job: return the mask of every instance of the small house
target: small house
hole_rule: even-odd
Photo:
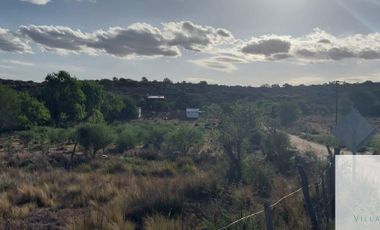
[[[198,108],[187,108],[186,111],[186,118],[189,119],[198,119],[200,114],[200,109]]]

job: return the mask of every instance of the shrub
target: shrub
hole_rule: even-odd
[[[36,99],[32,97],[27,93],[21,93],[17,96],[19,97],[20,105],[20,113],[18,117],[20,123],[22,127],[28,128],[33,126],[36,125],[46,125],[50,120],[50,113],[43,103],[40,102]]]
[[[280,124],[284,126],[288,126],[292,124],[294,122],[298,120],[298,119],[301,115],[301,110],[300,110],[298,105],[293,103],[285,102],[287,103],[284,103],[280,104],[279,109],[279,118]]]
[[[106,148],[107,146],[113,142],[114,138],[114,134],[112,130],[107,126],[104,124],[88,124],[78,128],[77,133],[77,140],[79,144],[83,146],[86,150],[91,151],[94,157],[95,155],[98,150]]]
[[[32,142],[32,141],[37,139],[38,134],[36,133],[32,130],[27,130],[23,131],[19,131],[17,134],[18,138],[20,139],[24,146],[28,147],[29,143]]]
[[[244,162],[243,172],[243,176],[244,182],[251,185],[256,192],[258,196],[259,196],[263,198],[267,198],[270,196],[271,190],[271,186],[273,183],[273,178],[275,177],[275,173],[272,171],[274,170],[264,163],[260,162],[256,162],[249,159]]]
[[[266,155],[266,159],[276,166],[282,173],[288,173],[292,168],[294,162],[292,161],[294,157],[294,152],[290,148],[290,142],[288,137],[286,133],[280,132],[276,130],[270,130],[266,137],[263,139],[261,148],[263,153]]]
[[[182,229],[183,225],[182,221],[181,220],[177,218],[175,219],[171,219],[161,215],[156,215],[152,216],[144,218],[144,229],[149,230],[163,229],[168,230],[173,230]]]
[[[37,187],[30,185],[24,185],[18,189],[16,193],[8,193],[9,197],[13,204],[20,206],[29,203],[34,203],[39,207],[50,207],[54,205],[54,202],[52,194],[51,194],[49,189],[47,186],[43,187]]]
[[[120,134],[119,132],[116,142],[116,146],[119,151],[122,152],[129,149],[133,148],[138,143],[138,139],[136,133],[133,129],[125,129],[127,130],[123,130]]]
[[[152,124],[151,127],[148,128],[145,135],[144,141],[149,144],[153,146],[154,148],[159,149],[161,148],[161,144],[164,142],[165,138],[166,135],[170,132],[171,128],[170,126],[159,124]]]
[[[173,151],[178,151],[181,153],[188,153],[189,149],[193,147],[199,146],[203,138],[203,133],[197,128],[183,127],[181,127],[168,134],[166,138],[166,142],[168,146],[169,149]]]

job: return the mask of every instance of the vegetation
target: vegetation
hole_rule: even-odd
[[[81,81],[64,71],[47,75],[43,84],[2,81],[8,86],[0,85],[0,185],[0,229],[38,229],[42,228],[91,229],[217,229],[241,217],[263,209],[264,202],[273,202],[300,187],[296,169],[302,160],[308,163],[307,172],[311,185],[318,181],[319,171],[326,166],[310,153],[306,154],[293,148],[287,133],[294,133],[321,142],[333,142],[328,133],[334,112],[333,100],[335,91],[331,84],[320,86],[278,86],[253,88],[210,85],[204,82],[198,84],[174,83],[169,79],[159,82],[146,79],[139,81],[120,79],[93,81]],[[274,229],[309,229],[310,225],[302,198],[297,194],[282,201],[273,210]],[[378,99],[375,82],[356,85],[345,85],[346,89],[342,94],[349,95],[340,110],[341,114],[354,106],[367,116],[377,116]],[[265,225],[264,217],[260,214],[235,225],[230,229],[263,229]],[[199,120],[186,120],[182,114],[187,107],[199,107],[203,111]],[[148,100],[144,97],[148,95],[165,95],[165,100]],[[320,201],[314,187],[310,185],[312,201]],[[378,151],[378,136],[371,141],[370,146]],[[137,119],[139,106],[143,109],[143,118]],[[327,223],[323,222],[323,227],[327,228]]]

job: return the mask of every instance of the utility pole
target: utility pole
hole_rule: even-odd
[[[335,81],[335,86],[336,90],[335,88],[336,92],[335,91],[336,95],[336,107],[335,122],[335,126],[337,126],[338,122],[338,95],[339,97],[338,91],[339,81]]]

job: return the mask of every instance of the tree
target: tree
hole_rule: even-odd
[[[173,82],[168,78],[164,78],[163,81],[164,84],[173,84]]]
[[[225,154],[228,160],[229,166],[227,174],[227,180],[232,183],[241,181],[242,175],[242,163],[244,150],[246,143],[253,143],[253,138],[258,138],[259,136],[257,134],[259,130],[257,122],[257,113],[253,105],[248,103],[236,103],[231,106],[225,108],[223,114],[220,115],[221,121],[219,128],[219,140],[223,148]]]
[[[125,96],[124,98],[123,96],[123,101],[124,107],[121,111],[119,115],[118,120],[127,120],[136,119],[138,116],[138,108],[135,101],[131,97]]]
[[[7,87],[0,84],[0,131],[14,129],[18,124],[18,122],[16,118],[18,114],[20,109],[19,104],[19,100],[16,91],[13,90]]]
[[[349,96],[355,108],[357,108],[362,114],[370,116],[375,116],[379,114],[380,112],[380,107],[376,97],[372,92],[363,90],[357,90],[350,92]]]
[[[82,82],[81,83],[81,89],[83,92],[85,96],[85,108],[87,115],[87,117],[91,116],[95,111],[100,111],[102,103],[104,103],[105,92],[102,87],[101,85],[94,81],[84,81]]]
[[[79,81],[72,77],[71,77],[69,73],[64,71],[60,71],[59,73],[55,73],[49,74],[46,78],[44,83],[44,87],[42,91],[42,97],[44,102],[46,106],[49,110],[52,118],[56,125],[64,125],[68,122],[76,122],[82,120],[85,116],[85,104],[86,100],[85,95],[81,89]]]
[[[125,129],[127,130],[123,130],[118,136],[116,140],[116,146],[119,151],[122,152],[125,150],[127,150],[133,148],[138,142],[137,134],[136,134],[135,130],[131,129]]]
[[[301,111],[298,106],[297,104],[289,102],[283,102],[285,103],[281,103],[279,107],[279,118],[280,124],[284,126],[288,126],[298,120],[301,115]]]
[[[113,142],[114,138],[114,134],[112,130],[107,126],[104,124],[88,124],[78,128],[77,133],[77,142],[81,145],[87,150],[92,152],[94,158],[98,150],[102,149],[104,150],[107,146]]]
[[[290,142],[288,137],[286,133],[284,133],[270,127],[265,137],[263,138],[261,148],[262,152],[266,155],[266,159],[276,166],[280,171],[284,173],[288,173],[292,166],[291,160],[295,153],[290,149]]]
[[[144,142],[151,145],[155,148],[159,150],[161,149],[161,146],[162,144],[165,140],[165,138],[172,129],[172,127],[167,125],[159,124],[153,124],[155,125],[150,125],[144,136]]]
[[[101,111],[103,114],[105,120],[108,121],[112,121],[116,120],[120,117],[120,113],[122,112],[125,107],[125,105],[122,97],[111,94],[106,94],[103,102],[101,106]]]
[[[203,138],[203,134],[200,130],[196,128],[186,127],[181,127],[167,135],[167,142],[170,148],[175,151],[178,151],[184,154],[188,152],[192,146],[193,147],[198,146],[201,142]]]
[[[18,97],[20,104],[20,112],[18,116],[19,124],[25,128],[29,128],[33,126],[40,125],[47,125],[50,120],[50,113],[43,103],[42,103],[35,98],[30,96],[27,92],[23,92],[18,95]]]

